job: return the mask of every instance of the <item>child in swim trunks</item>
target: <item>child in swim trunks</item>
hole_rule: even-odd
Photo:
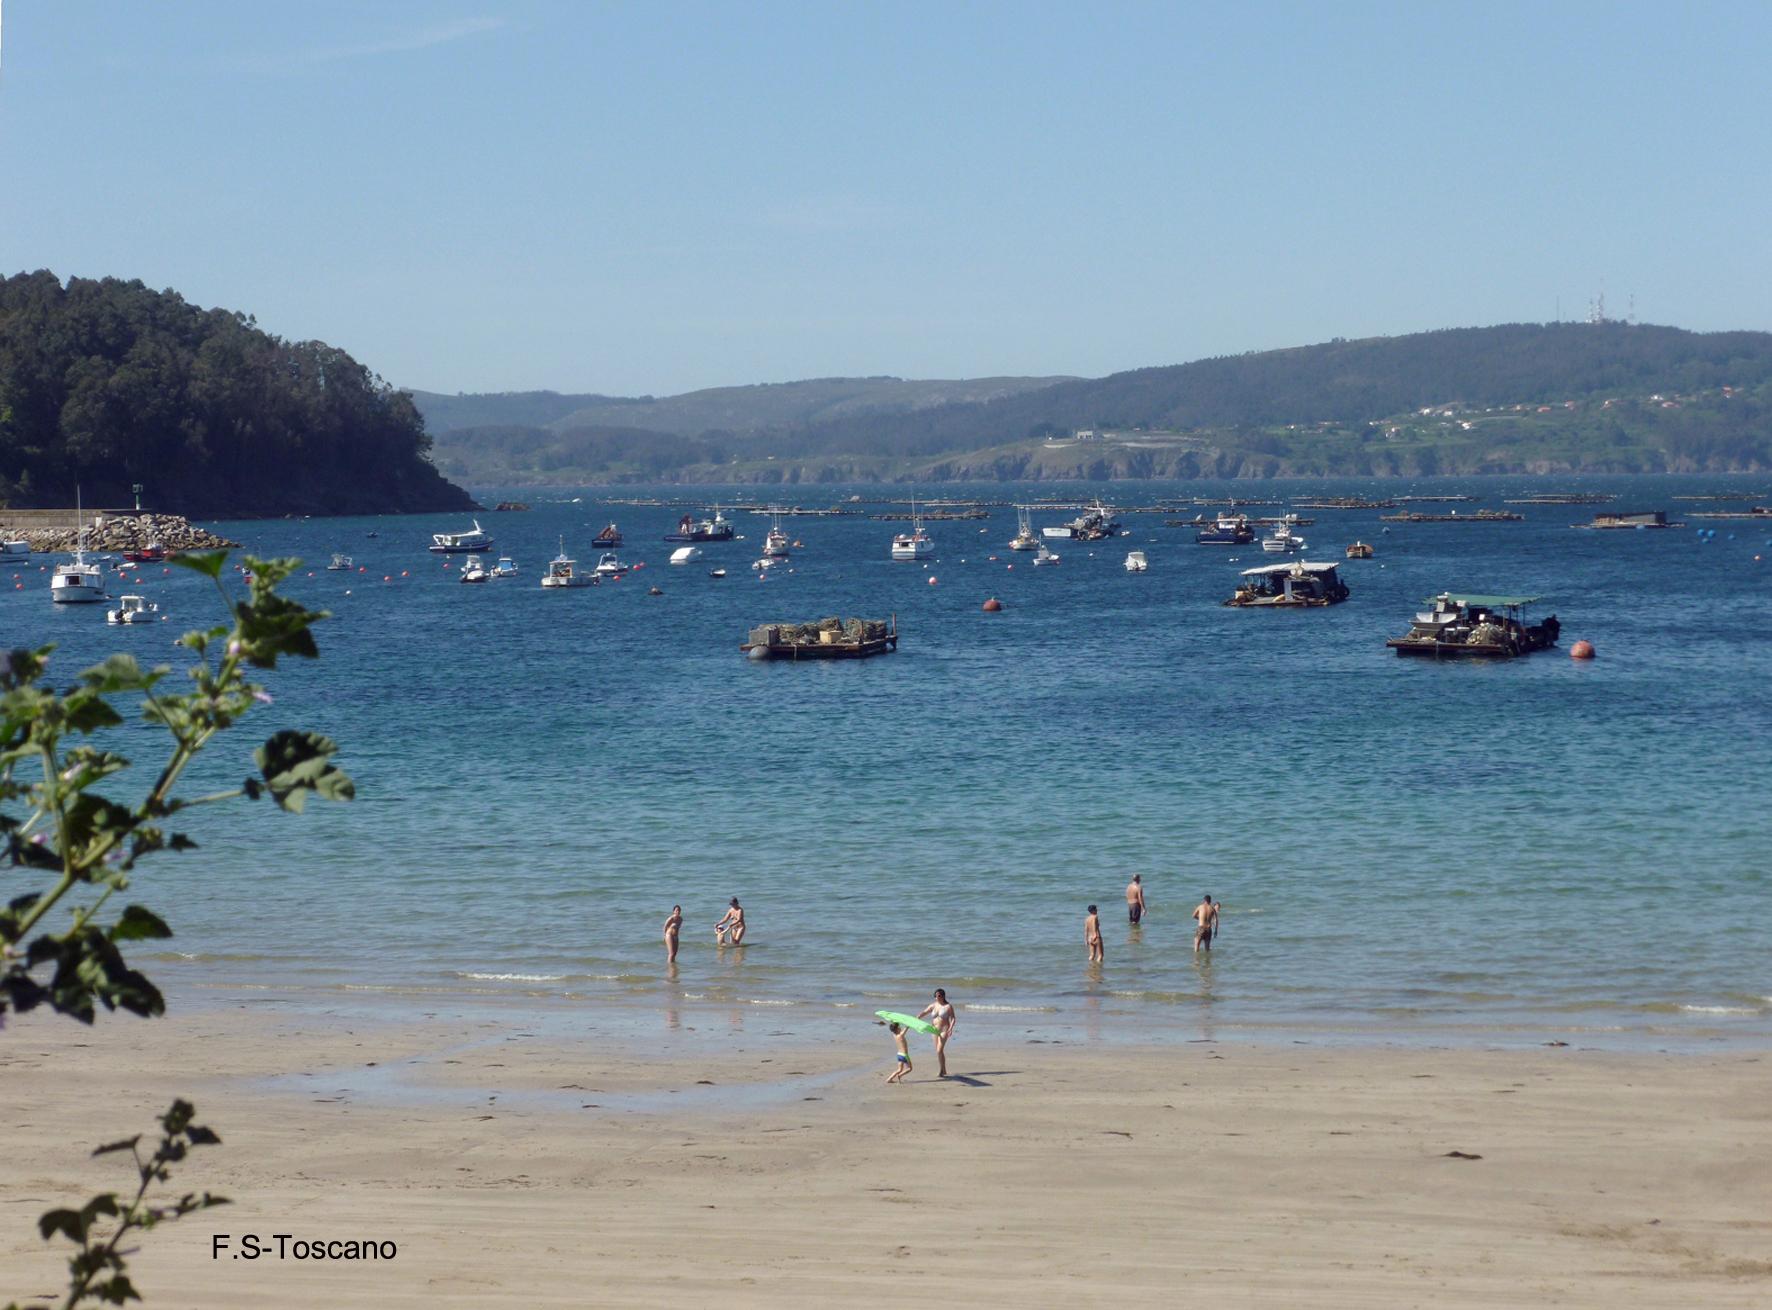
[[[889,1023],[889,1028],[894,1037],[896,1048],[896,1068],[886,1079],[886,1083],[896,1083],[902,1080],[913,1068],[908,1052],[908,1041],[903,1027],[897,1023]]]

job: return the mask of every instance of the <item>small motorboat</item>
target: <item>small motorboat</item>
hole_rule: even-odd
[[[684,565],[698,561],[703,558],[704,553],[699,547],[692,545],[687,545],[674,550],[669,559],[670,565]]]
[[[561,538],[559,555],[550,562],[541,580],[541,586],[545,588],[577,588],[595,585],[597,580],[592,574],[577,572],[576,561],[564,554],[563,538]]]
[[[25,539],[0,540],[0,556],[15,557],[29,556],[31,552],[30,543]]]
[[[1375,552],[1372,546],[1362,541],[1357,541],[1346,548],[1345,554],[1347,559],[1371,559]]]
[[[127,594],[120,597],[120,608],[107,611],[107,622],[114,625],[119,624],[152,623],[159,619],[159,607],[141,595]]]
[[[1058,553],[1054,552],[1043,541],[1039,543],[1038,550],[1033,561],[1034,566],[1057,565],[1061,562],[1061,557]]]
[[[331,561],[327,566],[327,571],[352,571],[354,567],[353,559],[350,555],[342,553],[334,553],[331,557]]]
[[[504,556],[499,558],[496,565],[488,572],[488,576],[494,578],[517,576],[519,571],[517,564],[511,557]]]
[[[471,554],[464,562],[458,580],[461,584],[484,583],[489,575],[480,556]]]
[[[164,562],[168,557],[168,552],[158,541],[154,541],[141,548],[123,551],[122,559],[129,563],[151,563]]]
[[[619,548],[623,543],[623,537],[617,525],[611,521],[592,541],[593,546],[602,549]]]
[[[1134,550],[1129,552],[1124,562],[1125,571],[1136,573],[1141,573],[1148,570],[1148,561],[1145,553],[1141,550]]]
[[[593,570],[594,575],[600,579],[608,579],[612,580],[621,578],[627,570],[627,566],[621,563],[616,555],[612,552],[605,552],[599,559]]]
[[[724,578],[728,575],[725,568],[715,568],[710,570],[708,576],[717,579]]]
[[[765,572],[775,569],[785,562],[781,557],[765,556],[753,562],[752,569],[759,572]]]
[[[1269,536],[1263,539],[1261,545],[1265,553],[1288,553],[1305,548],[1307,542],[1293,531],[1296,524],[1296,515],[1287,514],[1278,520]]]

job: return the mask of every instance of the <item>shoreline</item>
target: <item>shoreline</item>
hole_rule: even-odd
[[[187,1096],[224,1141],[178,1166],[173,1191],[214,1189],[235,1202],[147,1234],[131,1272],[150,1306],[531,1305],[828,1304],[877,1293],[883,1283],[974,1303],[1174,1305],[1178,1284],[1240,1304],[1522,1305],[1605,1300],[1618,1306],[1757,1305],[1772,1291],[1772,1177],[1758,1164],[1772,1147],[1763,1057],[1742,1051],[1697,1057],[1580,1050],[1378,1049],[1221,1042],[1153,1046],[1030,1044],[959,1028],[949,1059],[955,1078],[936,1080],[927,1043],[912,1044],[915,1072],[901,1088],[884,1086],[892,1044],[876,1027],[841,1041],[771,1027],[685,1026],[638,1048],[599,1010],[568,1034],[514,1005],[476,1016],[438,1013],[414,1022],[351,1013],[281,1012],[239,1002],[150,1022],[106,1016],[95,1031],[49,1014],[12,1020],[0,1036],[0,1101],[10,1168],[0,1180],[0,1285],[8,1296],[52,1292],[63,1263],[34,1233],[37,1213],[121,1184],[114,1157],[88,1158],[91,1145],[146,1128],[174,1094]],[[397,1242],[394,1261],[359,1265],[214,1261],[212,1236],[251,1233]],[[407,1080],[407,1094],[382,1096],[375,1079]]]

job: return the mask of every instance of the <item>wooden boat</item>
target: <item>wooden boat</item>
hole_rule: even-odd
[[[803,625],[775,623],[755,626],[740,649],[753,659],[811,659],[864,658],[896,650],[898,637],[895,615],[889,621],[829,618]]]
[[[1555,646],[1561,628],[1554,614],[1537,624],[1528,625],[1523,618],[1524,607],[1543,598],[1526,596],[1496,596],[1442,592],[1424,602],[1430,608],[1415,615],[1409,633],[1385,643],[1403,657],[1509,659]]]
[[[609,549],[618,548],[623,545],[623,536],[616,523],[610,522],[592,541],[593,547],[600,549]]]
[[[1357,541],[1346,548],[1345,554],[1347,559],[1371,559],[1375,552],[1372,546],[1362,541]]]

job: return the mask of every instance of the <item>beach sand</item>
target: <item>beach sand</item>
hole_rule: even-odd
[[[86,1158],[90,1146],[147,1128],[175,1094],[189,1097],[224,1140],[183,1163],[173,1187],[226,1193],[235,1203],[145,1235],[131,1270],[150,1307],[826,1305],[909,1299],[964,1305],[1507,1306],[1761,1306],[1772,1302],[1772,1054],[1671,1055],[1213,1042],[1157,1047],[1042,1041],[963,1019],[945,1083],[924,1040],[912,1045],[917,1070],[902,1087],[883,1086],[892,1044],[880,1028],[812,1041],[709,1017],[648,1046],[556,1032],[519,1008],[411,1022],[240,1005],[150,1022],[108,1017],[93,1031],[53,1015],[15,1017],[0,1034],[0,1298],[50,1295],[62,1285],[64,1255],[36,1238],[38,1213],[127,1183],[127,1157]],[[212,1234],[395,1241],[397,1258],[383,1264],[211,1259]]]

